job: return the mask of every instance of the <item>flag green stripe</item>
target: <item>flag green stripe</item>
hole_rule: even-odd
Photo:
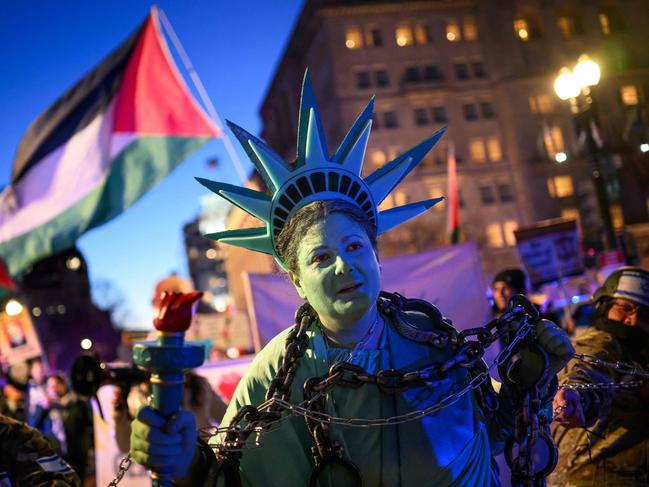
[[[122,213],[131,206],[145,193],[161,181],[177,166],[194,152],[213,138],[207,137],[149,137],[137,138],[130,144],[112,161],[110,174],[104,182],[66,210],[44,224],[24,234],[0,244],[0,256],[5,260],[10,275],[15,276],[25,271],[28,266],[41,258],[64,250],[72,246],[83,233],[108,221]]]

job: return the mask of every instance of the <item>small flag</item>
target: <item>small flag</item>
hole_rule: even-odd
[[[447,230],[449,237],[450,244],[458,244],[460,239],[459,216],[459,193],[457,181],[456,156],[453,143],[449,141],[448,148],[448,183]]]
[[[195,151],[221,133],[191,95],[171,56],[160,26],[158,11],[155,6],[137,31],[41,114],[30,126],[21,141],[14,161],[11,184],[0,195],[0,253],[11,275],[19,274],[35,261],[71,247],[83,233],[108,221],[122,213]]]

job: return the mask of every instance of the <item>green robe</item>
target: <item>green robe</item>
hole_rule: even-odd
[[[498,478],[492,467],[492,456],[502,450],[503,441],[511,432],[513,418],[510,399],[501,391],[501,409],[490,422],[485,420],[472,393],[465,394],[454,404],[421,419],[397,425],[366,428],[330,425],[331,437],[344,446],[345,452],[361,471],[365,486],[388,486],[417,487],[454,485],[459,486],[499,486]],[[244,486],[306,486],[312,469],[311,447],[313,443],[302,417],[292,417],[278,428],[262,435],[263,447],[244,450],[240,465],[242,481]],[[436,403],[451,392],[460,390],[467,384],[468,375],[465,369],[455,369],[446,379],[434,386],[417,387],[398,394],[382,394],[375,385],[365,385],[357,389],[334,387],[326,397],[326,413],[349,418],[383,418],[423,409]],[[385,325],[380,348],[356,351],[353,362],[371,373],[390,368],[412,371],[443,361],[451,355],[450,348],[441,350],[406,339],[394,329],[388,317],[384,316]],[[258,405],[264,401],[264,395],[282,360],[288,329],[274,338],[256,357],[246,375],[239,384],[222,422],[226,426],[239,409],[246,404]],[[291,391],[291,403],[298,403],[303,399],[302,386],[307,378],[325,374],[333,363],[346,360],[351,350],[328,347],[316,325],[308,330],[309,346],[304,357],[299,360]],[[337,469],[327,469],[321,477],[320,487],[346,486]],[[406,319],[419,328],[431,328],[429,321],[421,314],[408,313]]]

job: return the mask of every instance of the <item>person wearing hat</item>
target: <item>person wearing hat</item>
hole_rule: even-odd
[[[516,294],[526,295],[526,277],[523,271],[517,268],[512,268],[503,270],[496,274],[492,282],[492,290],[494,303],[493,310],[496,317],[498,317],[504,313],[511,297]]]
[[[649,485],[649,385],[646,380],[639,386],[620,387],[621,383],[642,381],[640,377],[616,372],[613,368],[573,359],[559,375],[560,384],[598,385],[602,387],[585,389],[565,388],[558,391],[553,401],[554,418],[553,435],[559,449],[559,462],[550,479],[550,485],[564,486],[588,486]],[[592,327],[575,341],[576,352],[594,357],[607,362],[624,362],[645,370],[649,369],[649,271],[639,267],[622,267],[611,274],[594,294],[596,310]]]

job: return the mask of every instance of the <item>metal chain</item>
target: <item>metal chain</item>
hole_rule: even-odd
[[[595,356],[584,354],[573,354],[573,358],[584,362],[612,369],[622,374],[635,376],[649,379],[649,372],[640,367],[633,364],[629,364],[622,362],[607,362]]]
[[[125,457],[124,456],[121,460],[118,467],[118,470],[114,479],[109,482],[108,487],[116,487],[122,479],[133,463],[133,460],[129,452]]]
[[[625,382],[613,382],[591,383],[568,383],[557,386],[560,389],[584,390],[601,389],[629,389],[638,387],[642,385],[642,381],[627,381]]]

